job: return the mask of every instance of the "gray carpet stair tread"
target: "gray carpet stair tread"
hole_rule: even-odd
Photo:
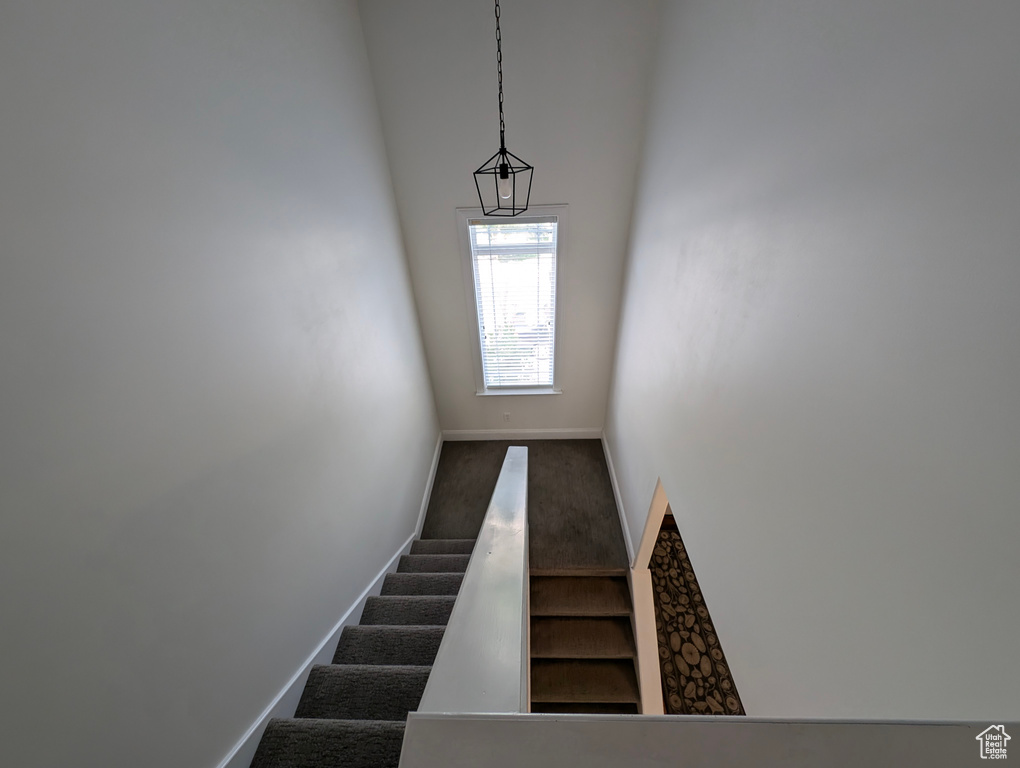
[[[295,718],[358,719],[392,721],[405,720],[408,712],[417,709],[431,670],[430,666],[407,666],[343,665],[316,665],[312,669],[295,714]]]
[[[270,721],[251,764],[251,768],[322,768],[326,766],[342,766],[346,768],[398,768],[405,724],[402,719],[398,722],[355,720],[328,720],[274,719]]]
[[[448,572],[454,572],[465,573],[470,559],[469,554],[413,554],[411,555],[403,555],[399,558],[398,573]]]
[[[412,543],[410,554],[471,554],[475,543],[475,539],[417,539]]]
[[[608,714],[639,714],[637,703],[567,703],[537,702],[532,705],[531,712],[539,713]]]
[[[565,660],[533,659],[531,665],[532,702],[640,703],[640,696],[633,662],[629,660]]]
[[[530,611],[532,616],[630,616],[631,604],[629,589],[626,579],[618,577],[593,577],[535,576],[530,577]]]
[[[381,592],[385,595],[456,595],[459,591],[463,578],[463,573],[390,573],[385,577]]]
[[[443,626],[362,625],[345,627],[337,646],[332,664],[393,665],[411,665],[424,666],[433,664],[445,630]]]
[[[368,598],[361,618],[361,625],[439,625],[446,626],[456,600],[456,596],[373,596]]]
[[[422,696],[475,543],[469,540],[431,540],[412,542],[412,555],[401,556],[397,574],[387,574],[381,595],[367,598],[359,626],[345,626],[331,664],[312,667],[294,719],[271,719],[257,749],[251,768],[398,768],[407,713],[416,709]]]
[[[630,620],[624,617],[533,617],[531,621],[531,658],[635,658],[636,650]]]

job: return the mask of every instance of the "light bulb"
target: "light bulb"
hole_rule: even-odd
[[[508,164],[502,163],[499,168],[499,173],[497,177],[497,189],[499,197],[504,200],[512,199],[514,188],[513,179],[508,170]]]

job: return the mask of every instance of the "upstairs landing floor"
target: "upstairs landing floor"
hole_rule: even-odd
[[[421,538],[456,539],[476,538],[508,447],[512,445],[526,446],[529,452],[528,507],[529,517],[530,569],[533,574],[624,573],[628,566],[626,550],[601,440],[478,441],[450,441],[444,442]]]

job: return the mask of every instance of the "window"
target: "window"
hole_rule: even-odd
[[[466,237],[470,268],[470,283],[474,300],[474,328],[477,342],[476,373],[479,394],[534,394],[555,392],[556,294],[557,259],[563,206],[531,208],[536,214],[507,218],[487,218],[469,215],[479,211],[460,211],[462,232]]]

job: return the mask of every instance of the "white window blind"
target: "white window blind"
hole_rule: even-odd
[[[506,223],[480,219],[468,221],[484,384],[486,388],[553,387],[555,329],[557,221],[553,216]]]

